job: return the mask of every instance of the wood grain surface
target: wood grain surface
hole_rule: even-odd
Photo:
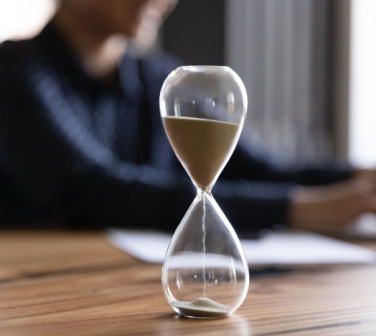
[[[244,303],[232,316],[220,319],[202,320],[182,318],[177,316],[165,300],[160,281],[161,265],[143,263],[109,245],[103,233],[57,232],[9,232],[0,232],[0,336],[39,335],[236,335],[330,335],[376,335],[376,265],[370,265],[317,267],[306,269],[288,270],[284,272],[251,272],[249,293]],[[368,242],[368,246],[376,247],[376,243]]]

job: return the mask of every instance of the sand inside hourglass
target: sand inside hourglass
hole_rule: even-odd
[[[204,191],[210,187],[223,167],[236,144],[237,133],[240,126],[232,123],[211,120],[183,117],[163,117],[165,129],[171,144],[176,154],[188,172],[197,187]]]
[[[186,316],[203,317],[208,318],[213,318],[226,316],[230,313],[232,308],[229,306],[218,303],[210,299],[206,298],[199,298],[194,301],[190,302],[183,302],[175,301],[173,304],[174,307],[178,309],[180,313]]]

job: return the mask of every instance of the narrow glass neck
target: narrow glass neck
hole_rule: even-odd
[[[199,188],[197,188],[197,193],[196,197],[200,199],[202,199],[206,197],[212,197],[211,188],[206,188],[208,189],[203,190]]]

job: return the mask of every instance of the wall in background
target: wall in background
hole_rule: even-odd
[[[327,157],[332,155],[332,147],[331,130],[332,124],[329,93],[331,81],[330,68],[330,38],[331,28],[330,24],[331,2],[327,0],[229,0],[227,4],[227,14],[226,57],[231,67],[243,77],[249,96],[248,126],[268,147],[271,151],[282,152],[293,160],[299,160],[303,157],[307,159],[315,159],[319,157]]]
[[[270,151],[283,152],[293,161],[302,157],[313,158],[331,156],[333,147],[332,140],[333,119],[331,113],[329,91],[331,80],[329,49],[331,28],[330,24],[331,0],[180,0],[177,11],[167,20],[164,31],[164,48],[182,58],[186,64],[225,64],[231,66],[242,78],[248,91],[249,101],[247,124],[253,135],[264,143]]]
[[[224,57],[225,39],[224,41],[225,31],[225,0],[180,0],[177,7],[174,12],[167,20],[164,25],[162,43],[165,50],[179,57],[186,65],[223,65],[225,61]]]
[[[332,18],[333,16],[332,26],[331,49],[332,54],[330,67],[332,75],[331,100],[332,121],[333,149],[337,156],[347,158],[349,149],[349,94],[350,60],[350,31],[351,9],[351,0],[332,0],[333,5]]]

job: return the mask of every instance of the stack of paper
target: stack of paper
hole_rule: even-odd
[[[241,240],[242,245],[249,265],[291,265],[324,264],[363,263],[376,263],[376,252],[371,250],[330,238],[321,235],[310,233],[279,232],[281,233],[271,233],[258,240]],[[112,229],[108,231],[108,237],[111,243],[120,249],[146,262],[159,263],[163,263],[167,249],[172,236],[164,233],[148,231],[120,230]]]

